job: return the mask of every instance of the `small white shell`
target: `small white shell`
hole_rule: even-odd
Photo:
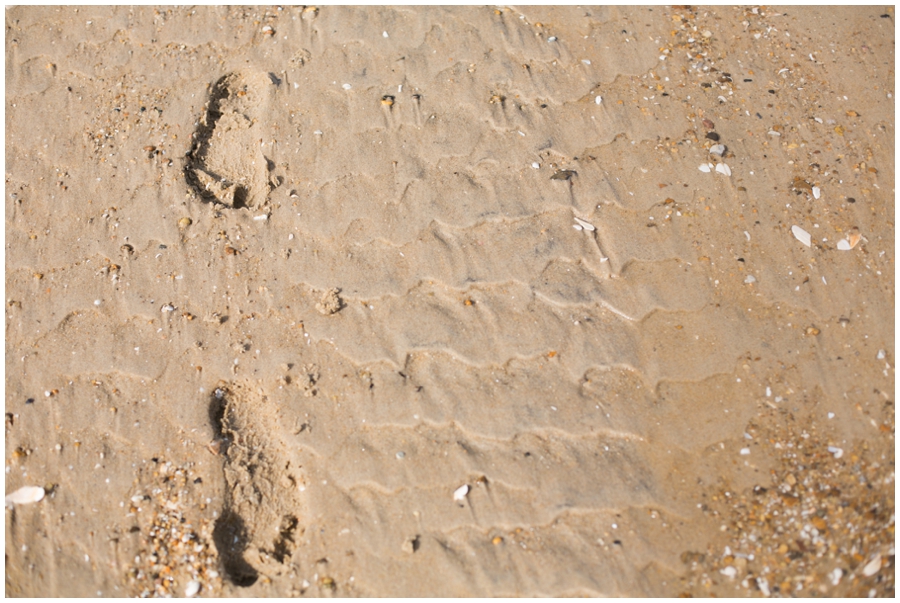
[[[837,245],[837,249],[840,250],[846,251],[852,249],[852,247],[847,239],[842,239],[838,241]]]
[[[821,189],[817,186],[813,186],[812,189],[812,193],[815,199],[819,199],[821,195]]]
[[[5,501],[6,505],[27,504],[38,502],[43,499],[45,495],[45,491],[42,487],[36,486],[25,486],[6,496]]]
[[[797,240],[801,242],[807,246],[811,246],[811,237],[809,233],[803,229],[798,226],[794,225],[791,229],[794,236]]]
[[[465,499],[469,491],[469,487],[466,483],[455,490],[453,494],[453,499],[456,501],[461,501]]]
[[[705,163],[704,163],[699,166],[699,170],[705,173],[710,173],[711,171],[711,164]]]
[[[722,144],[716,144],[709,148],[709,153],[721,156],[725,153],[725,146]]]
[[[595,97],[595,102],[598,106],[599,105],[602,103],[602,96],[599,95]]]
[[[199,592],[201,585],[199,581],[195,580],[190,580],[186,586],[184,597],[189,598],[195,596]]]
[[[726,176],[731,176],[731,171],[728,165],[723,163],[721,164],[716,165],[716,172],[718,172]]]
[[[864,576],[869,577],[874,575],[881,569],[882,561],[881,556],[882,555],[878,554],[863,568],[862,572]]]
[[[592,224],[577,217],[574,217],[575,221],[585,230],[590,231],[595,231],[595,227]]]

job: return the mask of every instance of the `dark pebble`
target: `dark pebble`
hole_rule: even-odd
[[[707,138],[714,141],[718,141],[720,140],[720,136],[715,132],[710,132],[706,134],[706,138]]]

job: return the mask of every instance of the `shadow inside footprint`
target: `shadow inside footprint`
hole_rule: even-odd
[[[243,554],[247,546],[247,535],[243,519],[239,515],[227,509],[216,522],[213,533],[213,538],[223,564],[226,577],[236,585],[242,587],[248,587],[254,584],[259,576],[258,572],[244,559]]]
[[[277,176],[270,174],[276,164],[263,155],[258,142],[264,137],[272,84],[266,74],[250,73],[230,73],[220,78],[212,85],[205,111],[199,120],[194,136],[195,143],[185,159],[184,176],[189,186],[205,201],[232,208],[255,208],[265,204],[270,189],[277,184]]]

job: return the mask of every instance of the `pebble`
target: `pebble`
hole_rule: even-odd
[[[710,147],[709,152],[716,155],[721,156],[725,153],[725,146],[722,144],[717,144]]]

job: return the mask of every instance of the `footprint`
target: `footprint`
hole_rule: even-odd
[[[274,404],[253,384],[240,382],[220,383],[211,400],[210,413],[220,438],[224,443],[226,492],[223,511],[214,528],[213,537],[227,577],[238,586],[250,586],[256,582],[260,574],[275,575],[283,573],[289,565],[298,540],[304,529],[300,526],[301,504],[298,487],[301,478],[298,467],[292,467],[287,457],[287,450],[277,427],[279,423]]]
[[[201,118],[195,136],[195,145],[189,154],[185,172],[186,180],[203,199],[234,208],[257,208],[265,203],[271,190],[278,182],[270,173],[275,164],[263,155],[260,143],[268,138],[263,117],[267,115],[274,84],[267,74],[231,73],[220,78],[213,86],[205,114]]]

